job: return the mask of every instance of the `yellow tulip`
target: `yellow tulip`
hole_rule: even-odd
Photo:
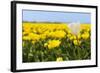
[[[78,34],[77,37],[79,39],[81,39],[81,34]]]
[[[30,41],[32,39],[28,36],[23,36],[22,38],[23,40],[27,40]]]
[[[90,33],[86,32],[82,34],[82,38],[84,39],[88,39],[89,38],[89,34]]]
[[[77,40],[73,40],[73,44],[77,46],[81,44],[81,41]]]
[[[32,44],[35,44],[35,41],[32,41]]]
[[[38,34],[30,33],[29,35],[30,39],[32,39],[34,41],[38,41],[40,38]]]
[[[58,62],[63,61],[63,58],[61,57],[59,57],[55,60]]]
[[[51,48],[59,47],[59,46],[61,42],[62,41],[56,40],[50,40],[48,43],[48,49],[53,49]]]
[[[47,43],[45,43],[44,46],[45,47],[49,44]]]
[[[49,33],[49,36],[55,38],[64,38],[66,34],[65,32],[61,30],[56,30],[58,31],[53,31]]]
[[[76,38],[76,36],[74,35],[72,35],[68,38],[71,40],[77,39]]]

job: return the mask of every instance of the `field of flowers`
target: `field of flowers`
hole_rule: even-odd
[[[22,50],[23,62],[40,62],[57,61],[61,61],[78,60],[82,60],[91,59],[91,40],[90,40],[91,35],[90,31],[91,33],[91,25],[89,24],[82,24],[77,28],[75,25],[73,29],[72,25],[71,27],[67,26],[69,25],[65,23],[55,23],[43,22],[45,23],[41,22],[42,23],[38,22],[23,22],[22,39],[22,48],[23,46]]]

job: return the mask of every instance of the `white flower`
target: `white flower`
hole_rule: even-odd
[[[80,23],[78,22],[76,23],[69,23],[68,26],[73,34],[77,35],[80,31]]]

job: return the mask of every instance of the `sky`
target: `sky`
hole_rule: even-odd
[[[66,23],[70,22],[75,23],[73,22],[86,23],[91,23],[91,14],[90,13],[86,13],[72,12],[61,12],[47,11],[37,11],[27,10],[23,10],[23,21],[35,22],[33,21],[38,22],[66,22]]]

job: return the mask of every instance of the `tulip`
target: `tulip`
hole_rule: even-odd
[[[78,35],[78,34],[80,31],[80,23],[76,22],[78,23],[72,23],[68,24],[68,26],[70,29],[72,34]]]

